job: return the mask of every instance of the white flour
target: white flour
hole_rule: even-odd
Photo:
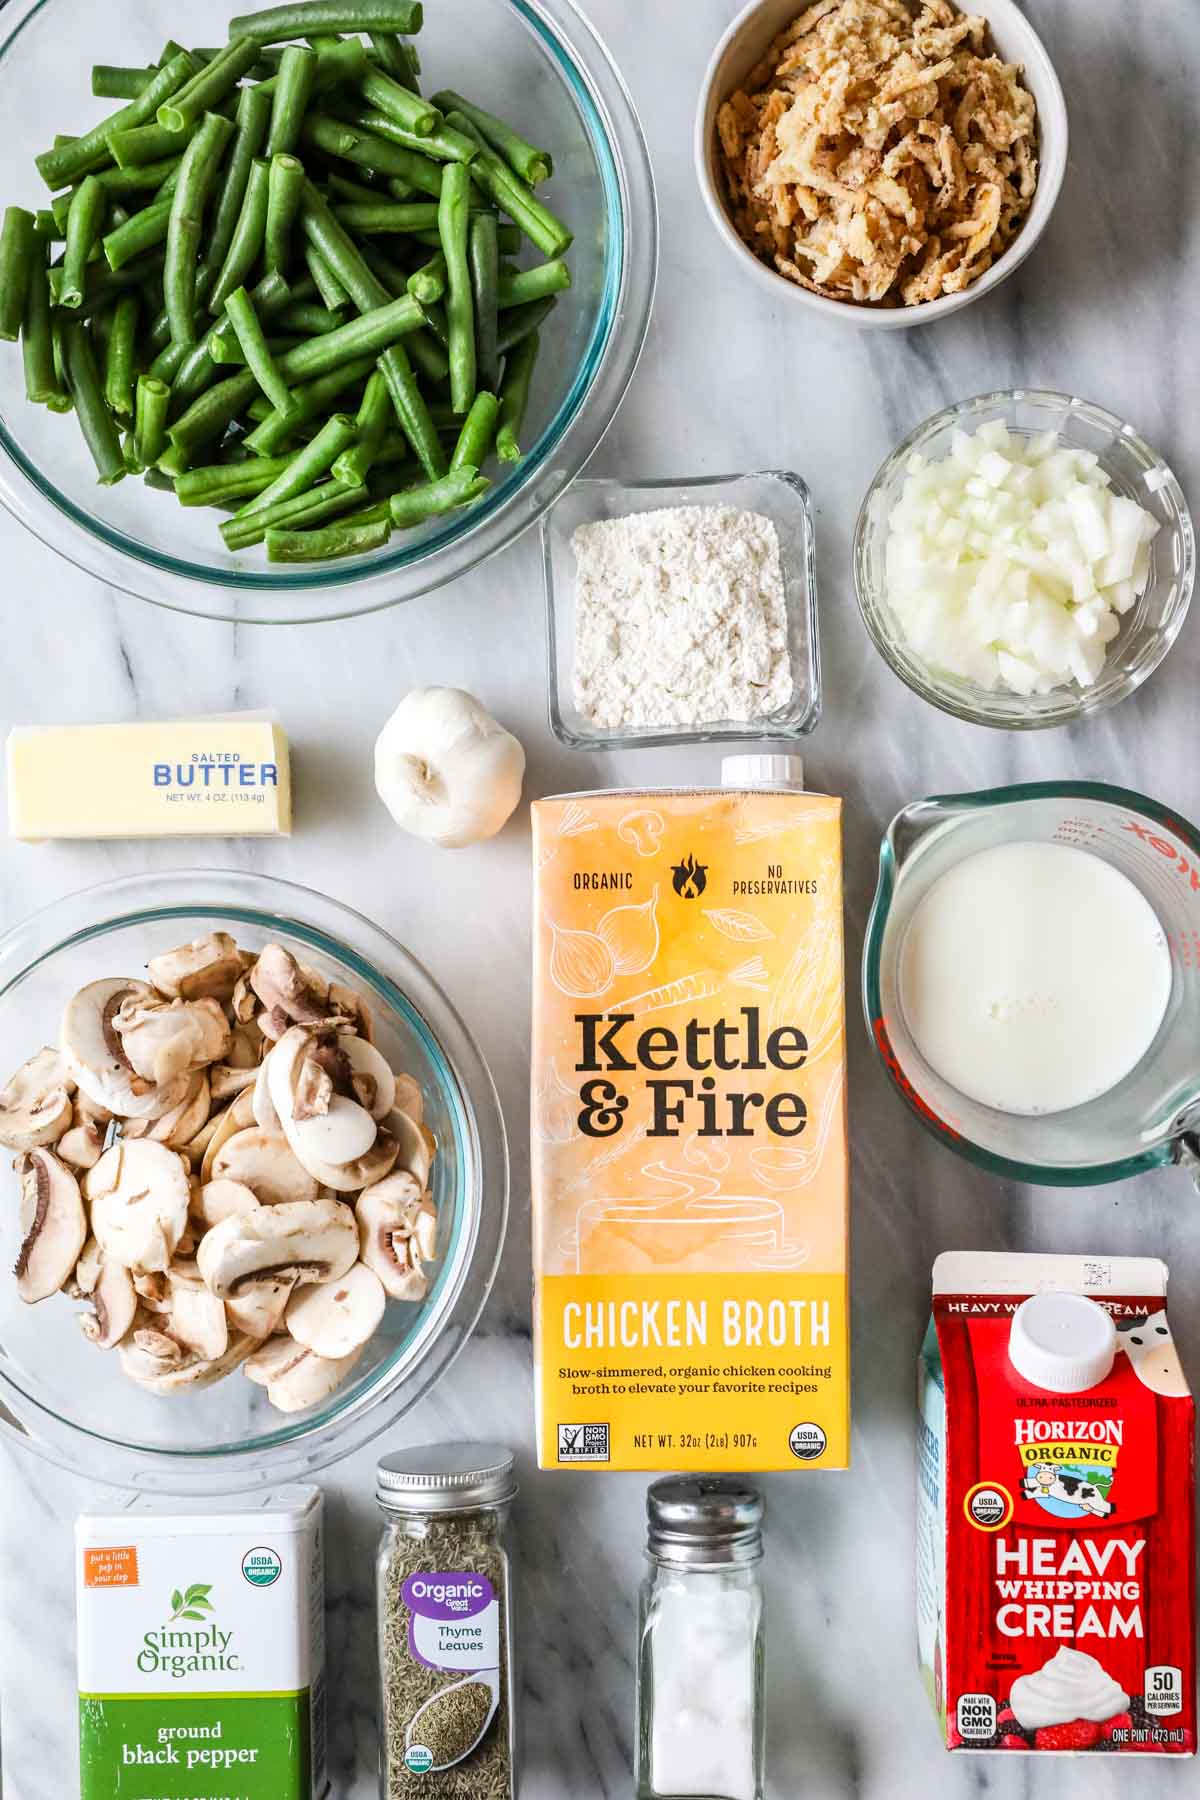
[[[769,518],[729,506],[688,506],[626,516],[579,527],[572,539],[577,558],[575,702],[590,723],[610,728],[759,720],[786,704],[792,694],[782,562],[776,528]]]

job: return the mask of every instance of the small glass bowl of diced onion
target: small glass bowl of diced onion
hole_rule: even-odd
[[[1161,662],[1181,629],[1192,596],[1196,535],[1176,476],[1130,425],[1097,405],[1050,391],[1015,390],[989,393],[951,406],[927,419],[888,457],[869,488],[856,527],[854,558],[857,598],[871,638],[896,674],[924,699],[960,719],[1008,730],[1059,726],[1103,710],[1136,690]]]

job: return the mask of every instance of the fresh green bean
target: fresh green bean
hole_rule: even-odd
[[[94,245],[102,225],[106,204],[104,191],[93,176],[87,176],[75,190],[68,215],[62,277],[58,292],[58,304],[76,310],[82,305],[87,266]]]
[[[391,534],[390,521],[382,520],[354,526],[336,524],[319,530],[288,531],[275,528],[268,530],[265,540],[268,558],[271,563],[290,564],[335,560],[376,551],[386,546]]]
[[[456,112],[469,119],[487,143],[508,165],[521,180],[534,188],[553,175],[553,161],[549,152],[533,146],[498,117],[472,104],[454,91],[446,89],[434,96],[434,105],[445,114]]]
[[[451,471],[467,466],[481,468],[492,448],[499,420],[499,401],[493,393],[481,391],[476,397],[464,423],[449,464]]]
[[[375,201],[371,204],[353,204],[339,205],[334,208],[335,217],[350,231],[362,235],[407,235],[414,230],[430,229],[438,224],[438,205],[434,203],[399,203],[391,201]]]
[[[177,174],[182,162],[182,154],[163,158],[151,163],[140,163],[123,167],[113,166],[98,171],[93,177],[110,201],[154,190],[157,198],[165,199],[173,189],[166,184]],[[56,211],[64,196],[59,195],[52,204]]]
[[[82,321],[74,319],[64,328],[63,341],[67,379],[83,435],[96,465],[100,484],[109,486],[121,481],[127,474],[120,437],[105,401],[90,331]]]
[[[419,92],[419,58],[414,48],[392,33],[372,31],[368,35],[382,69],[402,86]]]
[[[36,235],[47,242],[60,242],[64,240],[65,230],[60,226],[52,208],[38,209],[34,216]]]
[[[92,93],[94,97],[127,100],[135,99],[144,91],[156,73],[157,65],[146,68],[98,64],[92,67]]]
[[[258,390],[258,384],[252,372],[245,370],[213,387],[198,398],[183,416],[169,427],[168,436],[175,447],[190,455],[203,446],[219,439],[228,427],[247,407]]]
[[[418,374],[434,385],[444,384],[449,378],[449,358],[447,352],[429,330],[419,329],[406,335],[405,342],[406,350]]]
[[[53,190],[69,185],[96,167],[102,167],[111,159],[107,139],[110,132],[139,126],[154,118],[159,106],[189,80],[194,71],[193,60],[185,53],[161,68],[143,92],[117,113],[68,144],[59,146],[34,158],[36,165],[47,186]]]
[[[446,122],[472,139],[477,143],[478,154],[470,166],[471,176],[481,192],[509,216],[547,257],[561,256],[573,242],[573,235],[567,226],[535,197],[532,191],[491,148],[464,114],[455,111]]]
[[[303,198],[306,181],[304,166],[294,155],[280,153],[272,157],[269,170],[268,201],[264,251],[265,266],[268,273],[277,272],[286,274],[290,263],[293,227]]]
[[[331,416],[318,433],[290,462],[288,466],[273,483],[244,505],[239,516],[244,517],[271,509],[277,505],[312,491],[322,476],[326,475],[337,460],[354,442],[357,434],[355,422],[348,414],[340,413]]]
[[[301,127],[312,97],[318,66],[317,52],[305,46],[292,44],[286,47],[281,60],[275,93],[266,153],[268,157],[294,152],[299,141]]]
[[[500,275],[498,287],[498,303],[500,308],[507,309],[528,303],[568,289],[571,285],[571,272],[565,261],[560,258],[535,267]]]
[[[316,98],[343,88],[356,88],[370,66],[366,49],[357,36],[343,39],[323,39],[314,45],[318,59],[313,95]]]
[[[520,252],[523,240],[523,235],[518,226],[510,223],[498,222],[498,246],[500,254],[504,256],[515,256]]]
[[[429,136],[418,136],[377,110],[361,107],[342,109],[338,114],[356,127],[427,160],[472,162],[479,153],[478,146],[473,140],[442,122]]]
[[[257,158],[252,164],[241,210],[227,255],[208,300],[208,311],[215,316],[220,316],[230,292],[243,284],[258,259],[265,237],[267,216],[270,164]]]
[[[181,415],[199,396],[221,378],[221,369],[210,354],[208,338],[201,338],[187,350],[175,366],[171,381],[171,410],[177,416]]]
[[[367,173],[405,181],[412,169],[412,152],[398,147],[353,125],[324,113],[310,113],[304,122],[302,137],[305,145],[352,164]]]
[[[47,404],[64,394],[55,363],[50,296],[44,252],[35,249],[29,273],[21,335],[24,375],[27,398],[34,404]]]
[[[447,164],[438,216],[438,227],[447,264],[447,292],[446,307],[449,338],[451,396],[456,412],[468,413],[476,390],[476,363],[474,313],[468,255],[471,177],[466,164]]]
[[[166,383],[150,375],[141,375],[136,384],[134,437],[138,462],[148,468],[157,463],[166,446],[166,427],[172,391]]]
[[[213,112],[231,93],[258,58],[258,47],[252,39],[234,35],[219,57],[199,70],[188,83],[159,105],[156,116],[159,124],[170,131],[182,132],[202,118],[205,113]]]
[[[385,378],[398,421],[429,479],[434,480],[446,473],[448,460],[418,383],[409,358],[402,344],[396,343],[380,357],[379,368]]]
[[[499,387],[500,361],[498,347],[499,264],[498,223],[493,214],[475,214],[470,222],[469,261],[472,288],[478,380],[482,388],[494,394]],[[483,459],[473,457],[465,460],[478,462]]]
[[[323,335],[337,329],[346,322],[344,309],[334,312],[316,304],[305,302],[292,302],[279,312],[276,322],[277,328],[282,332],[295,334],[301,337]]]
[[[241,215],[254,164],[264,146],[272,114],[270,95],[264,95],[260,86],[243,87],[239,94],[235,125],[235,137],[229,154],[220,195],[217,201],[206,249],[206,260],[210,268],[219,273],[223,270]]]
[[[282,275],[271,274],[264,277],[249,294],[256,312],[263,323],[273,322],[295,299],[298,294],[312,291],[306,280],[293,289]],[[243,361],[243,354],[231,322],[226,316],[212,327],[204,341],[206,351],[215,365]]]
[[[498,348],[501,355],[507,355],[532,332],[538,330],[557,304],[557,297],[551,297],[503,312],[499,321]]]
[[[331,467],[335,478],[345,484],[363,486],[372,467],[379,458],[385,438],[393,416],[392,402],[386,377],[381,369],[376,369],[369,378],[355,424],[356,440],[339,455]]]
[[[365,135],[368,150],[378,158],[380,152],[374,147],[381,143],[385,146],[387,170],[393,180],[403,182],[409,189],[424,193],[435,199],[440,197],[442,174],[440,161],[431,154],[411,148],[414,143],[433,145],[434,139],[418,139],[407,133],[400,134],[392,121],[382,114],[369,111],[361,111],[347,117],[339,114],[339,122]]]
[[[422,307],[423,319],[430,333],[442,347],[449,349],[449,330],[446,309],[440,302]]]
[[[311,340],[288,353],[280,362],[281,371],[290,384],[314,378],[361,356],[371,353],[380,354],[406,334],[419,328],[422,318],[420,306],[409,296],[405,295],[351,321],[334,331]]]
[[[249,367],[263,392],[277,410],[287,414],[294,410],[288,385],[283,378],[268,345],[264,331],[252,301],[244,287],[239,287],[226,300],[226,314],[235,331]]]
[[[153,378],[166,382],[172,389],[184,364],[188,360],[192,347],[182,341],[174,340],[168,342],[155,358],[148,371]]]
[[[435,481],[399,491],[390,497],[389,507],[394,527],[409,529],[432,517],[452,511],[491,485],[484,480],[480,488],[479,470],[466,464]]]
[[[403,36],[413,35],[420,31],[423,20],[422,0],[293,0],[268,10],[236,17],[230,22],[230,36],[250,35],[261,44],[273,44],[299,37],[367,31],[388,31]]]
[[[447,267],[444,255],[440,250],[407,278],[407,290],[423,305],[434,304],[442,298],[446,289]]]
[[[360,204],[376,204],[386,197],[378,189],[367,185],[367,181],[355,181],[335,172],[330,172],[325,185],[325,194],[330,203],[337,202]],[[363,171],[369,180],[369,172]]]
[[[105,378],[105,396],[111,412],[132,416],[134,412],[135,352],[140,304],[136,294],[127,294],[119,300],[112,314],[112,324],[106,347]]]
[[[310,181],[305,187],[300,210],[301,224],[308,241],[316,247],[345,289],[360,313],[366,314],[384,305],[389,298],[387,290],[367,265],[361,253],[324,199]]]
[[[191,454],[185,447],[169,444],[159,457],[156,467],[164,474],[170,477],[173,486],[175,481],[190,468]]]
[[[350,305],[350,296],[319,250],[310,242],[306,242],[304,249],[305,263],[322,301],[330,311],[339,311]]]
[[[391,298],[398,298],[408,292],[408,271],[381,249],[377,240],[366,240],[361,246],[361,253],[366,263]]]
[[[243,510],[220,527],[228,549],[239,550],[263,542],[269,529],[301,527],[317,523],[355,508],[361,496],[361,490],[331,481],[252,513]]]
[[[102,241],[104,254],[111,270],[119,270],[134,258],[166,241],[173,202],[168,199],[154,202],[105,235]]]
[[[226,148],[235,127],[221,114],[208,112],[185,154],[177,188],[173,197],[167,238],[164,280],[164,293],[173,339],[191,345],[197,340],[196,311],[197,262],[207,204]]]
[[[361,82],[361,91],[371,107],[387,116],[419,138],[428,137],[443,121],[437,106],[424,100],[410,88],[400,85],[385,72],[372,68]]]
[[[3,225],[0,229],[0,339],[16,341],[20,334],[32,273],[40,258],[44,265],[44,251],[38,240],[34,214],[18,206],[9,206],[5,211]]]
[[[247,448],[257,455],[266,456],[277,453],[290,436],[308,421],[324,417],[332,404],[350,389],[368,378],[375,364],[374,356],[364,356],[291,391],[296,410],[291,416],[273,412],[259,422],[245,440]],[[252,405],[249,409],[252,418],[255,410]]]
[[[507,360],[500,395],[500,418],[496,439],[497,454],[503,462],[519,461],[522,454],[519,441],[528,408],[531,380],[540,345],[539,335],[535,330],[516,347]]]
[[[139,287],[150,278],[161,275],[164,261],[162,251],[154,251],[115,272],[102,263],[89,265],[83,300],[77,316],[88,319],[110,307],[122,293]],[[62,274],[61,268],[50,268],[51,295],[53,299]]]
[[[291,463],[293,458],[289,455],[272,458],[250,458],[231,464],[222,463],[188,471],[179,477],[175,491],[182,505],[189,507],[209,507],[242,501],[264,491]]]
[[[194,126],[183,132],[171,132],[155,123],[127,129],[117,129],[110,132],[107,142],[111,153],[120,169],[130,169],[145,165],[154,165],[168,158],[175,160],[181,157],[188,143],[198,127]]]

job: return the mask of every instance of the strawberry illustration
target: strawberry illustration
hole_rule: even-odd
[[[1131,1712],[1125,1711],[1115,1715],[1103,1723],[1101,1728],[1102,1736],[1107,1740],[1111,1740],[1115,1731],[1127,1731],[1131,1729],[1133,1722]]]
[[[1034,1733],[1034,1746],[1037,1750],[1062,1752],[1088,1750],[1100,1741],[1102,1734],[1100,1725],[1089,1721],[1078,1720],[1067,1724],[1041,1728]]]

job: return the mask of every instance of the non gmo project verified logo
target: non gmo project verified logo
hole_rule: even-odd
[[[605,1423],[584,1423],[566,1424],[560,1423],[557,1427],[558,1462],[563,1463],[586,1462],[607,1462],[610,1456],[609,1441],[609,1425]]]

